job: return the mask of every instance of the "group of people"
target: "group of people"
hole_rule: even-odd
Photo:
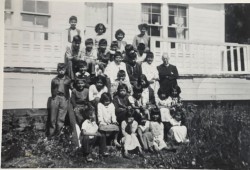
[[[66,49],[65,56],[65,63],[59,63],[57,67],[58,75],[51,81],[51,87],[52,99],[50,105],[50,116],[49,137],[59,136],[64,126],[66,114],[69,115],[70,123],[73,137],[76,147],[81,148],[88,161],[92,161],[91,154],[91,149],[94,143],[98,142],[100,155],[106,156],[110,155],[106,152],[106,142],[111,141],[115,146],[124,150],[124,156],[129,158],[129,151],[137,149],[141,156],[145,152],[159,152],[164,149],[169,149],[173,143],[178,143],[187,142],[187,129],[185,125],[185,114],[182,108],[182,103],[179,96],[181,90],[177,83],[178,73],[177,68],[173,65],[169,64],[169,57],[167,53],[162,54],[163,64],[156,66],[154,63],[154,55],[149,49],[150,39],[146,32],[148,28],[147,24],[139,24],[140,34],[135,36],[132,44],[128,44],[123,40],[125,36],[124,31],[120,29],[116,31],[115,36],[116,40],[110,43],[110,49],[107,48],[108,44],[105,34],[106,29],[104,25],[100,23],[96,25],[95,30],[97,34],[93,39],[89,38],[85,40],[85,48],[81,48],[82,41],[80,31],[76,28],[77,18],[73,16],[69,18],[70,27],[67,31],[69,45]]]

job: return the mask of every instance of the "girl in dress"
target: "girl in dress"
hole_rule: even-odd
[[[137,127],[138,129],[138,124],[134,119],[133,111],[132,109],[128,111],[126,115],[126,119],[123,121],[122,122],[121,127],[123,136],[122,141],[122,142],[124,149],[124,156],[127,158],[129,158],[128,151],[131,150],[138,149],[141,156],[142,154],[142,152],[140,144],[136,135]]]
[[[121,52],[123,55],[125,52],[125,46],[128,44],[126,43],[128,42],[124,41],[123,40],[125,36],[125,34],[123,30],[119,29],[118,29],[115,34],[115,38],[117,39],[118,45],[118,49],[117,50]]]
[[[99,23],[95,26],[95,32],[97,33],[95,39],[94,40],[95,46],[97,49],[100,40],[103,39],[107,40],[106,33],[105,35],[106,31],[106,27],[103,25],[105,24]]]
[[[100,101],[98,104],[97,108],[98,114],[97,112],[98,118],[99,130],[103,135],[108,134],[112,136],[113,137],[114,135],[114,144],[119,147],[120,145],[117,141],[118,134],[119,130],[118,123],[116,119],[115,111],[115,107],[111,100],[111,98],[110,94],[105,92],[101,96]]]

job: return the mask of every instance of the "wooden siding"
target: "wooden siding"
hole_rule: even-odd
[[[3,109],[14,109],[37,108],[47,108],[47,99],[51,96],[50,91],[50,84],[55,75],[32,74],[16,73],[4,73]],[[250,81],[242,78],[195,78],[191,79],[179,79],[178,82],[182,90],[181,96],[185,101],[196,100],[250,100]]]

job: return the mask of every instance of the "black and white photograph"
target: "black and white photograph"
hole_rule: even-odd
[[[2,36],[3,40],[1,57],[3,62],[0,75],[2,92],[0,102],[2,107],[1,126],[1,168],[107,168],[160,169],[250,169],[250,3],[215,2],[163,1],[131,1],[41,0],[2,0],[3,24]]]

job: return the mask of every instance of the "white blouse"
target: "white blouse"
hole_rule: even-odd
[[[96,84],[95,86],[94,84],[90,86],[89,89],[89,101],[93,101],[97,96],[99,99],[104,92],[108,92],[108,90],[106,86],[104,86],[104,88],[99,91],[96,89]]]
[[[142,74],[143,74],[147,77],[148,81],[152,80],[153,78],[157,79],[155,78],[159,78],[158,71],[155,65],[154,63],[153,65],[153,63],[149,65],[147,62],[143,62],[141,66],[142,68]]]
[[[98,103],[98,118],[99,124],[106,125],[108,124],[117,122],[116,119],[115,111],[115,107],[113,103],[111,103],[107,106],[105,106],[101,103]]]

